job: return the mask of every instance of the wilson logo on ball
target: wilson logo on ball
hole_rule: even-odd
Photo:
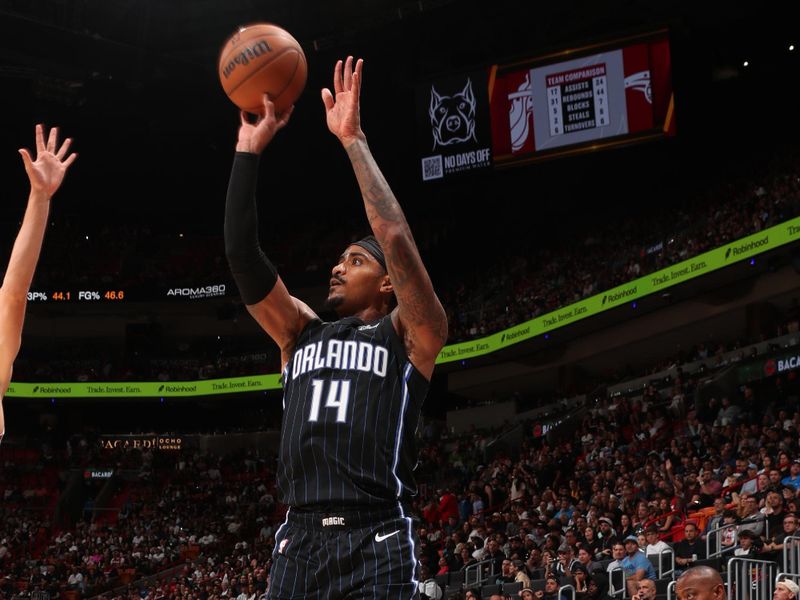
[[[267,42],[262,40],[253,46],[245,48],[228,63],[223,69],[223,75],[226,79],[231,75],[238,65],[246,65],[250,64],[250,61],[272,51],[272,49]]]

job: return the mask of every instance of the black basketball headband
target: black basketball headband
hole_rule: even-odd
[[[368,251],[383,268],[387,272],[385,256],[378,240],[374,236],[370,235],[358,241],[353,242],[353,245],[359,246]]]

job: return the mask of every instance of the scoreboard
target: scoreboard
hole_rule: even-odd
[[[488,81],[493,157],[496,165],[510,164],[661,137],[675,135],[674,102],[672,85],[669,40],[666,30],[571,50],[506,65],[497,65],[492,68]]]
[[[509,63],[500,63],[459,73],[450,73],[433,80],[418,83],[416,91],[418,156],[422,181],[446,180],[465,172],[500,167],[568,154],[672,136],[676,133],[668,30],[659,30]]]

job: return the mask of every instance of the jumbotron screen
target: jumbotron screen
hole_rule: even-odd
[[[510,164],[652,138],[675,135],[674,99],[671,78],[670,46],[667,31],[661,31],[553,54],[493,68],[488,81],[493,157],[495,165]]]

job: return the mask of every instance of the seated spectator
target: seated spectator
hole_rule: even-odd
[[[768,554],[764,557],[779,563],[782,571],[787,567],[783,564],[785,543],[786,538],[797,535],[798,529],[798,518],[796,514],[787,512],[784,516],[781,529],[776,533],[764,544],[763,551]]]
[[[696,524],[688,521],[684,527],[684,539],[678,542],[674,546],[675,553],[676,573],[679,569],[682,572],[690,567],[698,560],[702,560],[706,558],[706,544],[699,538],[698,531]]]
[[[760,538],[749,529],[744,529],[738,532],[739,546],[734,552],[735,556],[740,557],[755,557],[759,552],[761,548]]]
[[[602,571],[602,568],[599,563],[593,561],[592,556],[589,549],[582,547],[578,549],[577,560],[586,570],[589,575],[597,571]]]
[[[655,600],[656,596],[656,588],[655,581],[651,579],[643,579],[638,582],[638,586],[636,594],[632,599],[639,600]]]
[[[588,587],[589,573],[583,564],[578,563],[573,570],[573,574],[576,597],[582,600],[588,595]]]
[[[534,593],[537,600],[567,600],[566,594],[563,594],[559,597],[560,582],[557,576],[550,575],[546,578],[545,587],[543,591],[540,590]]]
[[[797,600],[800,593],[800,586],[794,581],[790,579],[783,579],[775,584],[775,591],[773,596],[774,600]]]
[[[647,556],[654,555],[658,556],[664,551],[668,551],[672,549],[668,544],[659,538],[659,529],[654,525],[652,525],[647,528],[645,532],[647,543],[645,552]]]
[[[644,553],[639,550],[638,539],[634,536],[630,536],[624,539],[626,555],[622,562],[628,594],[632,596],[638,592],[638,582],[644,579],[656,579],[655,569]]]
[[[421,600],[440,600],[443,598],[444,592],[435,580],[428,569],[427,565],[423,565],[420,570],[420,581],[418,585]]]
[[[749,530],[756,536],[761,536],[764,532],[765,516],[759,510],[757,498],[752,494],[742,494],[740,497],[740,510],[739,535],[744,530]]]
[[[527,572],[525,564],[521,560],[515,559],[512,563],[511,573],[514,578],[514,582],[521,582],[524,589],[531,586],[531,580]]]
[[[786,486],[793,488],[795,491],[800,489],[800,459],[796,459],[791,463],[790,470],[790,474],[786,477],[782,479],[781,483]]]

